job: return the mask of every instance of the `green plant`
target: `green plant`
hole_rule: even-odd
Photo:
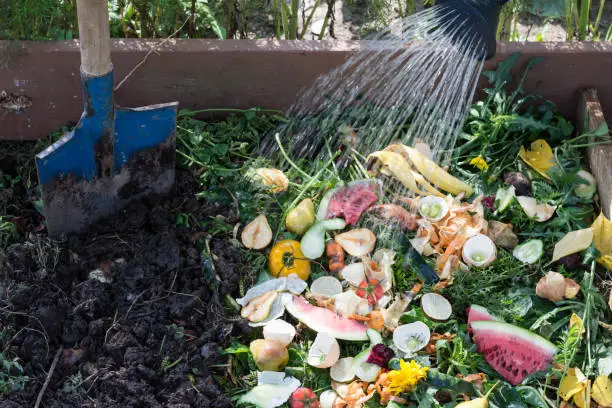
[[[5,220],[3,216],[0,216],[0,250],[6,248],[18,235],[17,230],[15,224],[7,220]]]
[[[23,368],[16,357],[12,359],[2,352],[0,352],[0,393],[8,394],[14,391],[18,391],[23,390],[28,379],[28,377],[23,375]]]

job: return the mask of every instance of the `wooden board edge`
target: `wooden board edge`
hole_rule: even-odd
[[[612,211],[612,143],[608,143],[587,147],[587,157],[590,169],[597,182],[598,191],[601,208],[605,216],[610,220]],[[577,126],[579,133],[593,131],[600,128],[606,121],[604,116],[603,109],[598,97],[597,90],[593,89],[583,89],[580,95],[577,112]]]

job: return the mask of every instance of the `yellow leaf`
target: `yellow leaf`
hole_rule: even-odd
[[[546,141],[542,139],[538,139],[532,143],[529,150],[527,150],[522,146],[520,150],[519,155],[522,160],[545,178],[550,180],[550,177],[546,174],[555,164],[553,151]]]
[[[566,401],[567,401],[574,396],[579,394],[583,394],[587,386],[588,381],[585,375],[577,368],[570,368],[560,384],[558,392],[561,397]]]
[[[591,244],[593,240],[593,228],[587,228],[582,230],[572,231],[568,233],[555,245],[552,260],[554,262],[568,255],[582,251],[588,248]]]
[[[595,379],[592,389],[591,394],[593,399],[599,406],[603,408],[607,408],[612,407],[612,381],[607,375],[601,375]]]
[[[605,217],[603,213],[601,213],[594,222],[591,228],[593,229],[593,241],[597,249],[601,254],[601,258],[597,261],[608,269],[612,270],[612,222]]]
[[[570,329],[575,326],[577,326],[579,329],[581,326],[581,333],[582,335],[585,331],[582,320],[577,314],[573,313],[570,319]]]

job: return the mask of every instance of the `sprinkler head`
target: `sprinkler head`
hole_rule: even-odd
[[[502,7],[508,0],[437,0],[436,5],[444,8],[445,13],[441,23],[448,31],[458,27],[460,29],[453,35],[453,39],[460,41],[468,31],[471,32],[473,37],[480,40],[485,52],[487,60],[493,57],[496,51],[496,36],[500,11]]]

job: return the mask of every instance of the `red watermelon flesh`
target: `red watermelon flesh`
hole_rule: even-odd
[[[360,322],[340,316],[333,311],[313,305],[303,298],[295,295],[285,305],[286,310],[294,317],[316,332],[320,332],[327,333],[337,339],[352,341],[364,341],[368,340],[367,327]]]
[[[468,332],[472,332],[470,324],[475,321],[500,321],[502,320],[490,314],[487,309],[481,306],[473,304],[468,307],[466,311],[468,315],[468,319],[467,324]]]
[[[471,323],[474,341],[477,346],[478,352],[482,354],[489,365],[514,386],[520,384],[526,376],[539,371],[546,371],[550,362],[558,350],[552,343],[540,336],[525,329],[502,322],[492,321],[475,321]]]
[[[366,180],[351,183],[346,187],[341,188],[336,191],[332,197],[328,205],[326,219],[343,216],[348,225],[355,225],[358,221],[364,211],[373,204],[378,201],[378,193],[380,190],[380,184],[374,181]]]

